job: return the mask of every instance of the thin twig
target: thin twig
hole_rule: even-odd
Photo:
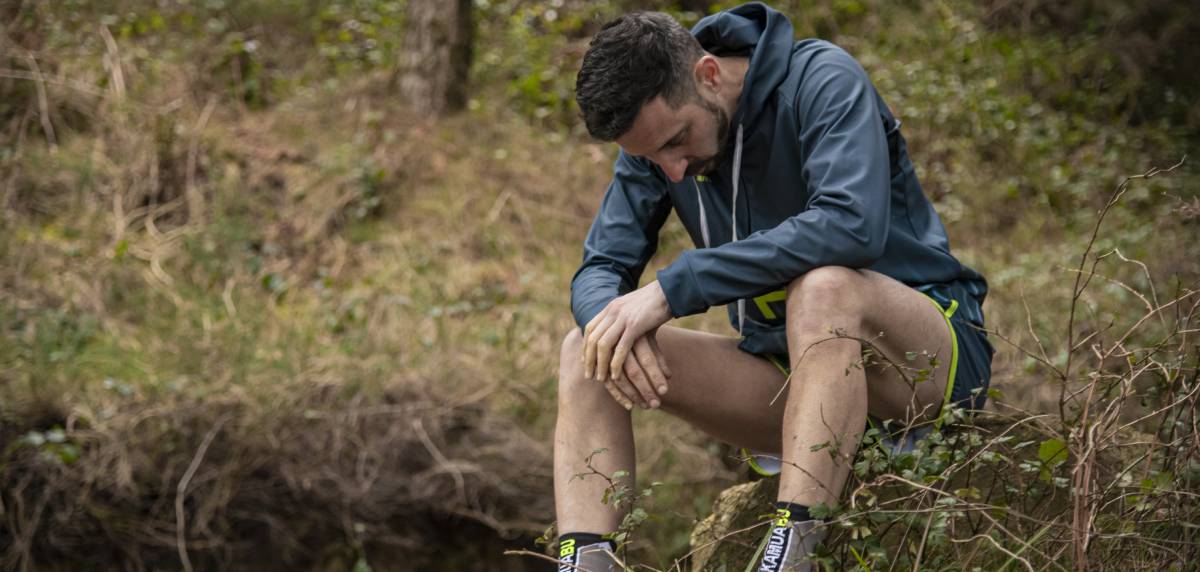
[[[956,543],[965,543],[974,541],[982,538],[989,541],[999,550],[1010,556],[1010,558],[1020,562],[1031,572],[1035,572],[1028,560],[1005,548],[989,535],[984,534],[980,534],[970,538],[964,539],[958,539],[950,538],[949,541]]]
[[[215,107],[216,99],[210,97],[207,102],[192,130],[187,159],[186,174],[186,193],[188,208],[188,224],[203,224],[204,216],[204,202],[203,197],[196,187],[196,169],[199,152],[200,134],[207,124]]]
[[[124,78],[119,50],[115,40],[111,33],[108,29],[107,25],[101,24],[99,29],[106,46],[106,54],[103,59],[108,66],[112,80],[112,85],[113,91],[118,99],[123,99],[126,91]]]
[[[181,563],[186,572],[192,572],[192,565],[188,556],[186,540],[186,517],[184,503],[186,496],[187,488],[198,469],[204,457],[207,450],[223,425],[229,420],[229,416],[222,416],[206,434],[196,452],[188,468],[178,483],[175,502],[176,522],[176,544]]]
[[[52,149],[57,148],[57,140],[54,128],[51,120],[47,93],[45,87],[45,79],[43,75],[32,51],[28,51],[26,56],[33,74],[37,94],[39,111],[39,118],[46,138],[48,143]]]
[[[430,454],[446,471],[450,473],[455,483],[459,498],[465,507],[468,503],[466,493],[465,480],[462,472],[458,467],[442,454],[442,453],[434,444],[425,430],[421,419],[414,419],[411,424],[423,445]]]

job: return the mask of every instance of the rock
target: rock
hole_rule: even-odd
[[[733,486],[722,492],[714,504],[713,512],[693,529],[690,542],[692,549],[692,571],[697,572],[729,572],[745,570],[765,533],[765,526],[773,510],[773,504],[778,488],[778,478],[771,478]]]

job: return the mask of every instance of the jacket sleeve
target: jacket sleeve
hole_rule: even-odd
[[[668,182],[658,169],[644,160],[626,155],[622,150],[614,166],[614,177],[607,190],[584,244],[583,263],[572,280],[571,295],[572,311],[577,325],[582,328],[612,300],[636,288],[641,274],[657,248],[658,234],[672,207],[668,191]]]
[[[840,50],[831,50],[813,59],[794,100],[803,174],[809,196],[805,210],[773,228],[715,248],[689,250],[657,274],[674,316],[704,312],[707,308],[772,291],[815,268],[832,265],[860,268],[870,266],[882,256],[889,228],[890,159],[876,95],[864,71],[852,57]]]

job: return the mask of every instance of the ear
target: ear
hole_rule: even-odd
[[[694,64],[693,73],[697,87],[705,87],[713,91],[717,91],[720,86],[720,64],[718,59],[714,56],[710,54],[705,54]]]

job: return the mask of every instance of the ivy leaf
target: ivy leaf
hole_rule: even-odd
[[[1068,457],[1068,450],[1065,442],[1058,438],[1054,438],[1042,442],[1039,446],[1038,452],[1038,456],[1043,465],[1040,472],[1039,477],[1042,481],[1049,483],[1053,481],[1051,471],[1056,467],[1067,461]]]
[[[1055,467],[1065,462],[1068,458],[1068,452],[1066,444],[1062,439],[1054,438],[1042,442],[1039,447],[1038,452],[1039,459],[1045,464],[1050,467]]]
[[[810,516],[815,519],[829,519],[836,511],[836,505],[832,506],[823,504],[818,504],[810,507],[809,512]]]

